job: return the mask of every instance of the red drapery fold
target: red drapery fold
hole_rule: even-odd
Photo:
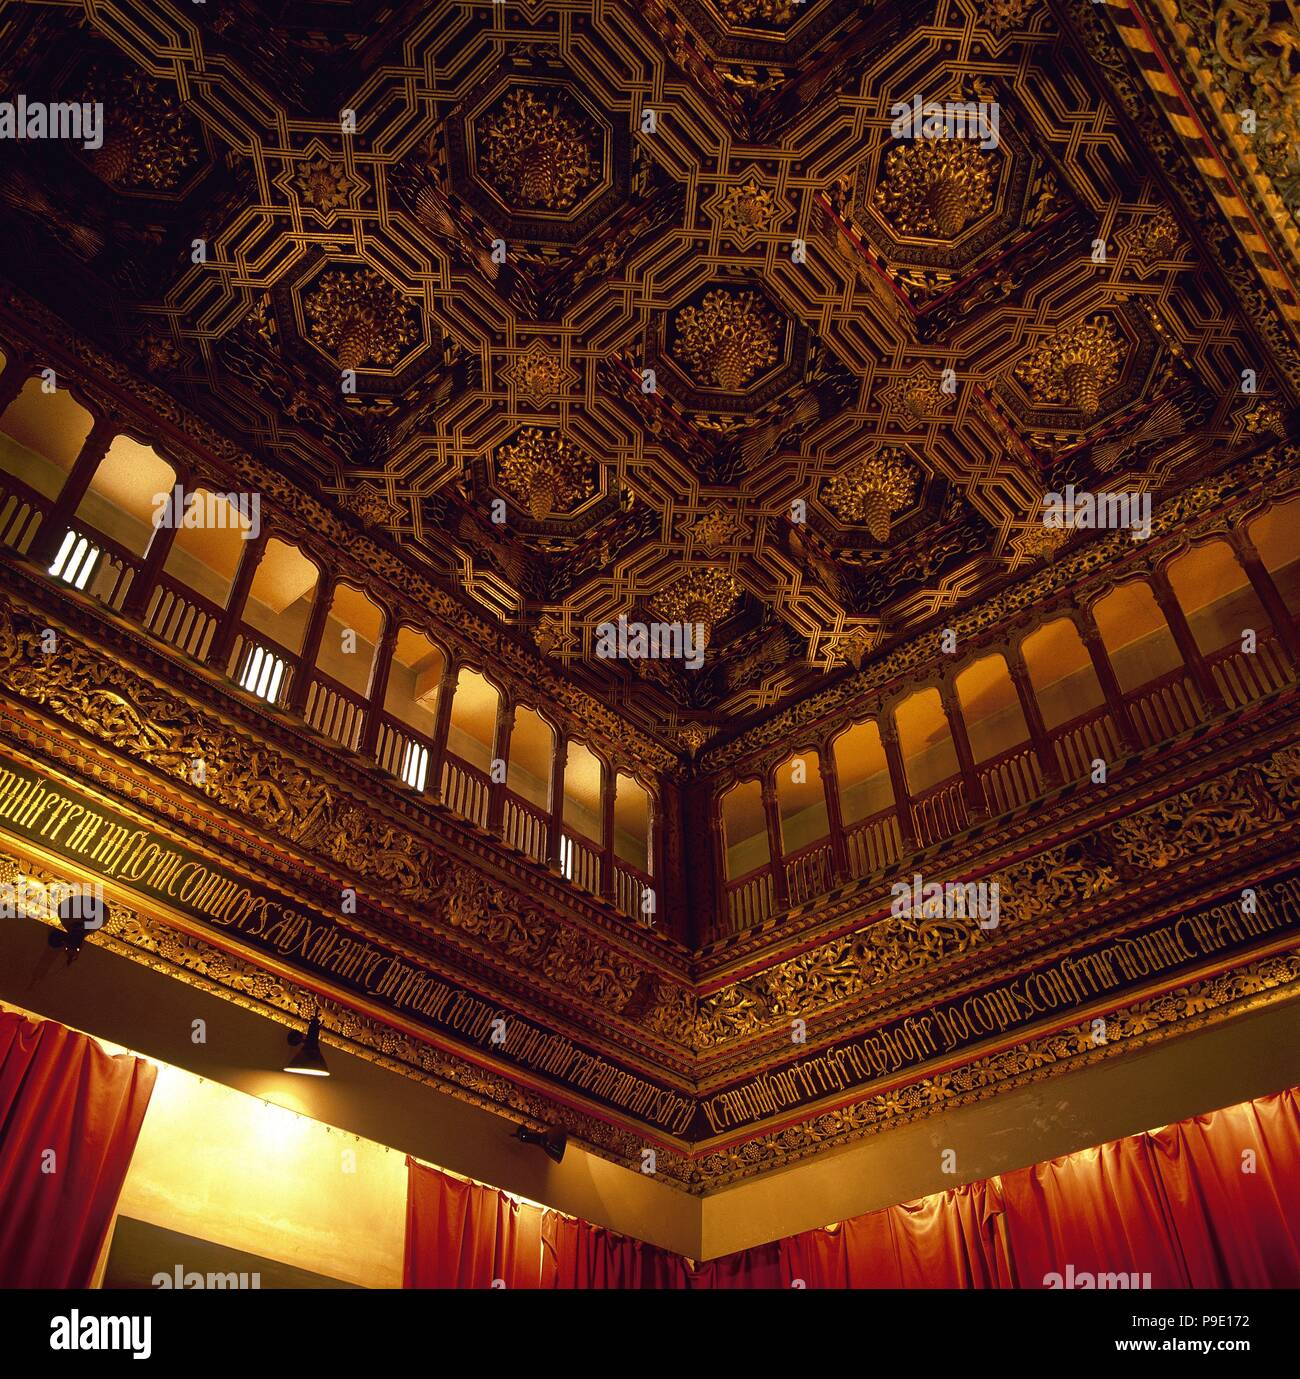
[[[0,1287],[89,1287],[132,1156],[157,1075],[154,1066],[130,1055],[110,1056],[96,1042],[53,1021],[34,1021],[0,1010]]]
[[[500,1203],[512,1201],[499,1191],[456,1182],[426,1166],[410,1162],[406,1286],[487,1287],[495,1276],[514,1286],[585,1288],[747,1288],[1300,1287],[1300,1088],[1185,1121],[697,1265],[659,1248],[541,1208],[513,1207],[535,1213],[536,1226],[524,1231]]]

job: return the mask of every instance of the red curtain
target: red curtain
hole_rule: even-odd
[[[110,1056],[95,1041],[52,1021],[34,1021],[0,1010],[0,1287],[88,1287],[93,1275],[133,1153],[156,1078],[153,1065],[129,1055]]]
[[[1300,1287],[1300,1088],[1216,1112],[697,1265],[664,1250],[542,1208],[515,1208],[533,1213],[537,1225],[523,1232],[502,1205],[512,1200],[496,1190],[458,1183],[423,1165],[411,1163],[406,1276],[407,1286],[488,1287],[493,1277],[526,1280],[508,1285],[578,1288],[979,1288],[1096,1286],[1096,1275],[1126,1275],[1132,1287]],[[477,1214],[458,1203],[481,1201]]]

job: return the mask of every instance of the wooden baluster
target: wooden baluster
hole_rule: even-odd
[[[1227,705],[1200,650],[1163,567],[1156,567],[1150,573],[1149,582],[1159,606],[1172,633],[1184,662],[1209,712],[1215,714],[1226,712]]]

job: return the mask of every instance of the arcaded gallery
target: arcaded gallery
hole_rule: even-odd
[[[1300,1288],[1300,127],[1296,8],[1251,0],[418,0],[57,1],[0,7],[0,1288],[62,1290],[98,1316],[110,1292],[244,1290],[1144,1290]]]

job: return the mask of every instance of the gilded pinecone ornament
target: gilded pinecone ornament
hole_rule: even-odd
[[[418,338],[418,327],[413,307],[372,269],[362,268],[348,271],[331,271],[322,275],[314,291],[304,300],[304,309],[311,322],[311,335],[322,348],[333,353],[341,369],[356,370],[366,363],[390,368],[400,357],[404,349]]]
[[[701,629],[700,651],[706,650],[717,626],[733,613],[742,591],[736,579],[725,571],[706,566],[693,569],[656,595],[652,602],[655,611],[667,621],[694,624]]]
[[[564,210],[597,181],[589,134],[553,100],[547,103],[527,88],[509,92],[499,107],[483,118],[480,125],[482,137],[481,168],[486,177],[509,201],[550,210]]]
[[[1093,416],[1100,410],[1102,390],[1114,385],[1119,378],[1120,344],[1111,321],[1102,315],[1085,322],[1063,327],[1041,345],[1032,357],[1016,369],[1016,376],[1028,385],[1037,403],[1067,403],[1086,416]]]
[[[992,203],[991,155],[969,139],[956,138],[913,140],[891,150],[886,161],[886,180],[874,191],[875,204],[903,234],[954,239],[969,223],[990,210]]]
[[[595,492],[592,460],[558,431],[545,431],[530,427],[522,430],[512,442],[498,450],[497,475],[502,486],[526,506],[534,519],[542,521],[558,512],[566,512]]]
[[[776,324],[752,291],[734,292],[715,288],[706,294],[700,307],[685,307],[677,314],[678,354],[698,380],[729,392],[737,392],[760,370],[776,359]]]
[[[88,97],[103,101],[105,117],[101,147],[90,154],[95,173],[110,186],[143,187],[159,191],[171,190],[198,158],[198,145],[192,133],[193,125],[174,95],[165,91],[156,81],[137,72],[111,79],[92,72]]]
[[[889,539],[893,515],[907,508],[914,500],[916,489],[916,473],[903,451],[895,447],[889,447],[857,463],[828,483],[823,493],[826,502],[842,518],[851,522],[865,522],[874,540],[883,543]]]

